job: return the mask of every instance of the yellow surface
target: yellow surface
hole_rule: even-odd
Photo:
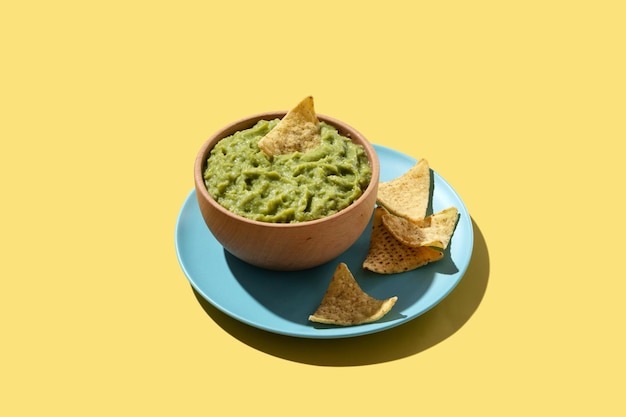
[[[2,211],[0,218],[0,394],[0,416],[216,415],[490,415],[624,415],[625,341],[624,215],[622,202],[626,129],[625,8],[620,1],[504,2],[273,2],[62,2],[9,2],[0,6],[0,112]],[[388,332],[353,339],[329,341],[302,340],[268,334],[242,325],[196,298],[177,262],[174,246],[175,217],[192,186],[192,163],[203,140],[219,127],[247,114],[290,107],[307,94],[315,95],[317,111],[347,121],[375,142],[427,160],[463,197],[475,223],[476,247],[467,275],[449,297],[429,313]]]

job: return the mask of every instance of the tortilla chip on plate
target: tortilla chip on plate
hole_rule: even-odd
[[[413,222],[401,217],[388,213],[383,214],[382,218],[382,222],[386,229],[399,241],[405,245],[412,247],[432,247],[442,250],[446,249],[454,232],[459,216],[458,211],[455,207],[451,207],[436,213],[435,213],[419,221]]]
[[[259,140],[258,145],[263,152],[269,156],[293,153],[297,151],[304,152],[316,148],[321,142],[319,121],[314,110],[314,102],[312,96],[308,96],[286,114],[276,126],[262,138]]]
[[[389,181],[380,183],[378,188],[377,201],[379,205],[384,206],[390,213],[415,221],[423,219],[426,215],[427,209],[429,204],[430,196],[431,175],[428,160],[422,159],[401,176]]]
[[[443,252],[427,246],[413,247],[405,245],[394,237],[383,224],[382,218],[388,211],[384,208],[379,206],[375,209],[369,249],[363,264],[363,268],[379,274],[394,274],[409,271],[432,262],[440,260],[443,256]]]
[[[325,294],[315,313],[309,316],[309,320],[314,322],[344,326],[358,325],[377,321],[390,311],[397,300],[396,296],[383,300],[379,300],[370,296],[361,289],[345,263],[340,263],[337,267]]]

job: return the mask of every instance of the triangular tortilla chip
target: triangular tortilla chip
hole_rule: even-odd
[[[363,268],[379,274],[393,274],[412,270],[432,262],[439,260],[443,257],[443,252],[426,246],[420,247],[410,247],[403,244],[390,234],[382,222],[382,216],[387,212],[385,208],[381,207],[375,209],[369,249],[367,256],[363,263]]]
[[[398,240],[405,245],[413,247],[429,246],[444,250],[447,248],[455,229],[459,217],[458,210],[454,207],[450,207],[416,222],[412,222],[404,218],[389,213],[383,214],[382,221],[386,229]]]
[[[300,102],[297,106],[290,110],[272,130],[259,140],[258,145],[263,152],[270,156],[293,153],[297,151],[304,152],[316,148],[321,142],[320,129],[319,122],[314,109],[313,97],[309,96]]]
[[[377,199],[378,204],[385,207],[390,213],[415,221],[423,219],[426,215],[427,210],[430,198],[430,183],[431,175],[429,165],[426,159],[421,159],[410,169],[401,176],[389,181],[380,183],[378,188]]]
[[[378,300],[370,296],[361,289],[345,263],[340,263],[336,269],[322,301],[314,314],[309,316],[310,321],[327,324],[346,326],[357,325],[377,321],[390,311],[397,300],[396,296],[383,300]]]

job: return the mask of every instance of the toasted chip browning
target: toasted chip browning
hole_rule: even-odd
[[[266,154],[270,156],[293,153],[297,151],[301,152],[305,152],[318,146],[321,141],[319,121],[314,110],[314,102],[312,96],[308,96],[288,112],[274,128],[269,133],[259,140],[258,145],[261,150]]]
[[[426,246],[412,247],[405,245],[394,237],[387,229],[383,223],[382,217],[389,212],[384,208],[379,206],[375,209],[369,249],[368,253],[363,263],[363,268],[379,274],[391,274],[409,271],[432,262],[439,260],[443,257],[443,252]]]
[[[379,205],[383,206],[390,212],[396,215],[407,218],[412,221],[417,221],[423,219],[426,215],[430,198],[430,189],[431,177],[430,168],[427,160],[421,159],[410,169],[401,176],[389,181],[380,183],[378,188],[377,201]]]
[[[377,321],[390,311],[397,300],[396,296],[383,300],[375,299],[363,291],[357,282],[345,263],[340,263],[337,267],[325,294],[315,313],[309,316],[309,321],[344,326],[358,325]]]
[[[433,247],[442,250],[446,249],[454,232],[459,216],[458,211],[455,207],[451,207],[436,213],[435,213],[419,221],[413,222],[401,217],[388,213],[383,214],[382,219],[383,224],[392,236],[405,245],[412,247]]]

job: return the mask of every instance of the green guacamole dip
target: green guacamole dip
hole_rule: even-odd
[[[321,121],[321,145],[305,153],[298,152],[268,157],[257,145],[258,141],[281,121],[277,119],[270,121],[262,120],[250,129],[240,131],[219,141],[208,157],[204,178],[209,193],[223,207],[243,217],[263,222],[285,223],[309,221],[331,215],[347,207],[362,194],[370,182],[372,173],[366,154],[362,146],[353,144],[348,138],[341,136],[335,128]]]

